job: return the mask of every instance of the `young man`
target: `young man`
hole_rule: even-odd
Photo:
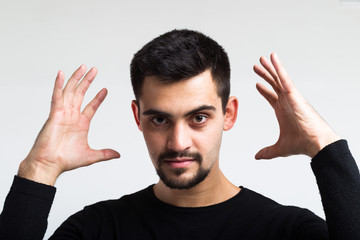
[[[230,130],[236,121],[238,101],[235,97],[230,97],[230,67],[227,54],[215,41],[198,32],[186,30],[173,30],[151,41],[135,54],[131,64],[131,78],[136,100],[131,103],[136,124],[144,136],[152,162],[160,178],[158,183],[136,193],[125,196],[117,200],[105,201],[86,207],[66,220],[53,235],[52,239],[330,239],[360,239],[360,208],[358,203],[360,199],[360,181],[359,172],[346,144],[309,105],[295,88],[276,55],[271,54],[271,62],[263,57],[259,59],[262,66],[254,66],[254,71],[271,85],[273,91],[258,83],[256,88],[267,100],[275,111],[280,127],[280,136],[275,145],[260,150],[256,155],[256,159],[266,159],[297,154],[306,154],[312,158],[312,168],[317,179],[327,219],[326,222],[305,209],[283,206],[246,188],[240,188],[228,181],[219,168],[219,153],[223,131]],[[46,229],[46,221],[55,192],[54,183],[62,172],[89,165],[96,162],[120,157],[119,153],[111,149],[95,150],[88,147],[87,137],[90,121],[106,95],[105,88],[80,112],[84,94],[96,75],[96,68],[91,69],[85,76],[86,68],[82,66],[73,74],[63,90],[64,74],[59,71],[55,84],[50,115],[27,158],[20,165],[19,170],[5,204],[0,220],[0,236],[4,239],[41,239]]]

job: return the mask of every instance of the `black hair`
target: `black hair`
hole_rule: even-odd
[[[230,92],[230,63],[226,52],[218,43],[209,37],[197,31],[184,29],[182,30],[173,30],[159,36],[148,43],[135,54],[130,65],[131,79],[133,90],[137,101],[141,98],[143,82],[145,77],[150,76],[154,76],[166,83],[189,79],[202,73],[207,70],[211,71],[212,77],[217,87],[217,95],[221,98],[223,111],[225,113],[226,106]]]

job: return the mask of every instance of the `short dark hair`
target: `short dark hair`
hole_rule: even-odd
[[[155,76],[165,83],[169,83],[188,79],[197,75],[209,69],[217,87],[217,95],[221,98],[223,111],[225,113],[226,106],[230,92],[230,63],[226,52],[218,43],[209,37],[197,31],[184,29],[182,30],[173,30],[157,37],[148,43],[135,54],[132,60],[130,67],[131,80],[134,93],[137,101],[141,98],[144,78],[150,76]]]

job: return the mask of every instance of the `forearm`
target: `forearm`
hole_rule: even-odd
[[[55,194],[56,190],[54,187],[41,184],[19,177],[15,177],[13,184],[4,204],[4,208],[0,216],[0,239],[4,240],[7,239],[18,239],[16,240],[25,239],[42,239],[45,233],[47,226],[47,219]]]
[[[345,140],[340,140],[326,147],[313,158],[311,165],[317,180],[326,217],[326,221],[328,226],[330,239],[360,239],[360,177],[358,168],[349,150]]]

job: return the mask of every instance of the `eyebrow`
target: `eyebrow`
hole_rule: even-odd
[[[213,106],[207,105],[203,105],[201,106],[196,108],[184,114],[185,117],[201,111],[207,110],[216,111],[216,108]],[[143,112],[142,115],[155,115],[165,117],[171,117],[173,116],[169,113],[162,111],[154,109],[150,109]]]

